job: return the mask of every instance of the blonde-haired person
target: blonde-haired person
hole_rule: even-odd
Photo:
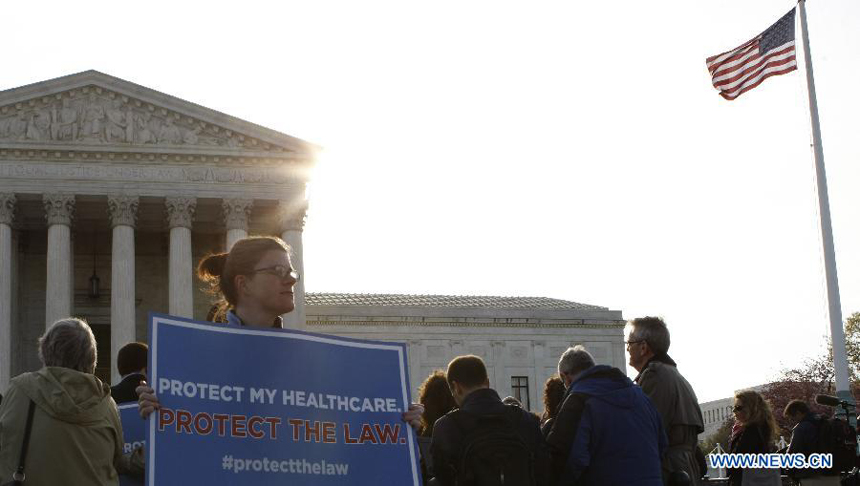
[[[229,251],[204,257],[198,264],[197,277],[209,285],[210,291],[217,299],[217,311],[213,320],[239,325],[262,328],[283,328],[281,315],[295,310],[294,287],[301,276],[293,269],[290,254],[290,247],[280,238],[269,236],[254,236],[238,240]],[[136,390],[139,396],[139,414],[145,419],[160,406],[154,390],[144,381]],[[413,403],[403,415],[403,419],[415,428],[419,427],[423,407]]]
[[[729,453],[744,454],[761,454],[775,452],[774,439],[778,435],[779,428],[773,415],[771,407],[767,400],[759,393],[753,390],[747,390],[736,393],[732,410],[734,414],[735,421],[729,441]],[[762,470],[733,468],[728,470],[729,486],[740,486],[744,484],[770,484],[764,481],[770,480],[775,484],[779,484],[779,469]],[[769,476],[768,480],[762,477],[758,482],[752,483],[749,477],[744,483],[744,474],[754,474],[758,476]]]
[[[132,456],[123,456],[123,432],[117,408],[110,394],[110,387],[94,375],[97,361],[96,341],[91,329],[84,321],[74,318],[57,320],[39,340],[38,355],[44,366],[40,370],[22,374],[13,379],[0,408],[0,476],[5,484],[18,469],[31,403],[33,408],[30,434],[24,467],[27,486],[50,486],[63,484],[118,485],[118,473],[143,474],[142,449]]]

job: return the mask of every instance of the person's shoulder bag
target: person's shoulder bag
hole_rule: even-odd
[[[19,458],[19,463],[17,469],[12,476],[12,481],[6,483],[2,486],[19,486],[24,484],[26,478],[25,471],[25,463],[32,426],[33,419],[35,408],[35,403],[30,399],[23,441]]]

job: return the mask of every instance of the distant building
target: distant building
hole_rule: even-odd
[[[702,441],[716,432],[729,418],[734,417],[731,410],[733,397],[730,397],[699,404],[703,415],[705,431],[698,436],[699,440]],[[723,444],[724,448],[727,445]]]
[[[414,398],[418,386],[435,369],[444,369],[453,357],[463,354],[474,354],[482,357],[487,365],[491,385],[503,396],[510,395],[517,398],[531,410],[538,412],[543,410],[542,399],[544,381],[557,372],[558,358],[569,345],[582,344],[591,352],[597,362],[625,369],[624,322],[621,312],[602,307],[549,298],[423,295],[307,293],[306,298],[306,330],[358,338],[406,342],[408,346],[410,379]]]

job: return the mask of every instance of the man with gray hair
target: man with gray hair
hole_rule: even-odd
[[[553,483],[560,486],[575,485],[595,486],[612,485],[662,486],[661,457],[667,443],[659,415],[644,393],[619,369],[604,365],[596,365],[594,359],[583,346],[579,345],[566,350],[559,359],[558,372],[568,390],[548,436],[547,441],[550,452]]]
[[[670,335],[665,323],[660,317],[642,317],[631,320],[628,324],[627,350],[630,356],[629,364],[640,373],[634,380],[652,401],[660,414],[668,439],[668,448],[663,460],[663,471],[664,483],[668,484],[670,474],[677,471],[683,471],[690,477],[692,485],[697,485],[704,472],[699,467],[697,437],[704,429],[702,415],[695,392],[689,383],[678,371],[676,363],[669,357]]]

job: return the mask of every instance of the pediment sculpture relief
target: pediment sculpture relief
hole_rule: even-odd
[[[274,151],[282,151],[282,148],[236,133],[230,130],[117,94],[105,92],[98,88],[89,89],[83,88],[84,94],[77,91],[63,93],[0,109],[0,141],[17,142],[53,142],[91,144],[122,144],[168,146],[189,146]]]

